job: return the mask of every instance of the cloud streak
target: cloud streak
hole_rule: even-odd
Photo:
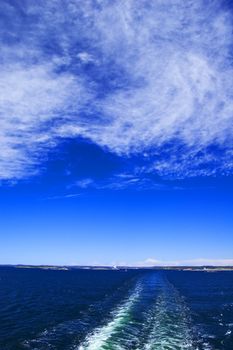
[[[156,190],[181,189],[174,186],[157,183],[153,179],[147,178],[143,175],[142,177],[135,175],[121,173],[103,180],[96,180],[89,178],[84,178],[77,181],[73,184],[68,186],[68,188],[78,188],[84,190],[90,188],[100,190],[121,190],[128,189],[145,190],[152,189]]]
[[[53,0],[46,3],[39,1],[27,1],[13,5],[7,1],[2,2],[1,11],[5,24],[2,28],[0,86],[1,90],[0,111],[0,179],[19,179],[39,172],[39,165],[44,156],[64,138],[85,138],[118,155],[128,157],[137,154],[145,161],[142,172],[177,178],[195,176],[211,176],[217,174],[231,174],[233,167],[232,155],[233,103],[231,50],[232,44],[232,13],[219,1],[190,0],[148,1],[69,1]]]
[[[134,266],[148,267],[157,266],[233,266],[233,259],[213,259],[201,258],[185,260],[174,260],[170,261],[166,260],[160,260],[152,258],[148,258],[148,259],[136,263]]]

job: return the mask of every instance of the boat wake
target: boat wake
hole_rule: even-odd
[[[143,347],[143,350],[178,350],[185,349],[190,350],[199,349],[195,343],[195,335],[193,329],[189,310],[186,305],[183,299],[172,285],[167,281],[161,281],[163,282],[158,284],[159,294],[155,304],[150,313],[147,320],[150,329],[147,342]]]
[[[113,319],[108,323],[104,326],[96,330],[91,334],[87,337],[83,344],[82,344],[75,349],[80,350],[90,350],[118,349],[122,349],[122,345],[120,344],[125,338],[127,339],[131,321],[133,324],[132,313],[134,305],[138,302],[142,289],[141,285],[139,283],[133,292],[123,305],[119,306],[113,313]],[[120,333],[120,338],[118,337]]]
[[[113,319],[104,326],[96,330],[92,333],[88,335],[83,343],[75,348],[75,350],[209,350],[210,346],[202,341],[194,329],[190,315],[190,311],[182,297],[174,287],[164,276],[157,273],[148,276],[142,280],[140,284],[124,304],[123,304],[112,313]]]
[[[184,299],[171,283],[167,279],[163,273],[153,272],[143,276],[136,283],[135,287],[129,292],[128,296],[114,307],[112,311],[106,309],[103,304],[102,316],[95,324],[90,315],[85,318],[72,321],[61,324],[49,331],[45,331],[37,338],[24,343],[25,348],[35,350],[59,349],[76,350],[211,350],[210,345],[205,341],[206,337],[202,336],[193,325],[191,316],[191,312]]]

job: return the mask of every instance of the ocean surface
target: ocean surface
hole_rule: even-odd
[[[191,350],[233,350],[233,272],[217,272],[213,273],[184,271],[147,271],[143,270],[111,271],[78,270],[60,271],[33,269],[21,269],[10,267],[0,267],[0,350],[56,350],[128,350],[132,349],[149,350],[176,350],[180,349]]]

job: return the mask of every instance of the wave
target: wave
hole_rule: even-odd
[[[206,339],[194,326],[191,316],[191,312],[184,299],[176,289],[167,279],[163,273],[154,272],[143,276],[137,281],[135,286],[124,300],[119,302],[111,311],[102,304],[102,311],[101,319],[95,323],[92,318],[92,314],[86,316],[86,317],[61,324],[53,329],[43,332],[39,337],[23,344],[29,349],[41,350],[48,349],[57,349],[56,344],[66,344],[61,349],[78,350],[212,350]],[[98,327],[98,322],[103,323]],[[67,341],[63,340],[67,337]]]
[[[190,311],[186,305],[183,299],[178,292],[166,279],[162,279],[157,287],[159,290],[159,295],[154,306],[151,311],[150,315],[148,315],[148,322],[151,327],[146,344],[143,346],[143,350],[183,350],[183,349],[190,350],[195,350],[200,348],[195,344],[193,327],[190,315]]]
[[[142,280],[140,285],[126,301],[112,313],[113,319],[87,336],[85,341],[74,350],[173,350],[210,350],[211,348],[207,342],[203,342],[202,338],[194,328],[190,314],[190,311],[186,304],[184,299],[174,287],[162,274],[151,274]]]
[[[120,340],[119,333],[121,333],[121,340],[126,335],[127,329],[131,322],[131,313],[132,309],[135,304],[139,299],[142,289],[140,284],[138,284],[133,292],[127,300],[112,313],[113,319],[101,328],[97,329],[91,334],[87,337],[83,344],[79,345],[75,350],[100,350],[113,349],[111,348],[122,350],[122,346],[119,344]]]

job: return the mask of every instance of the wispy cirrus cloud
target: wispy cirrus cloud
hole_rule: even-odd
[[[106,179],[99,180],[95,179],[88,178],[84,178],[77,181],[71,185],[67,186],[70,188],[88,189],[88,188],[104,190],[123,190],[127,188],[130,189],[130,188],[138,190],[142,190],[153,189],[157,190],[166,189],[181,189],[171,185],[159,183],[143,174],[142,176],[134,174],[120,173]]]
[[[54,130],[59,123],[64,123],[65,118],[68,120],[73,108],[78,114],[79,105],[78,98],[82,98],[83,88],[77,79],[71,75],[66,73],[58,75],[54,74],[50,65],[42,65],[24,67],[16,65],[11,65],[5,68],[0,75],[0,85],[1,91],[0,102],[1,106],[0,133],[0,144],[1,148],[0,167],[0,178],[10,179],[24,177],[29,173],[34,173],[38,171],[38,163],[45,150],[55,146],[58,136]],[[74,98],[69,90],[76,91],[78,97]]]
[[[121,156],[129,157],[135,153],[144,159],[144,167],[142,171],[168,177],[186,177],[200,175],[231,174],[233,167],[232,156],[233,104],[231,48],[232,44],[232,12],[220,1],[189,0],[153,1],[80,1],[72,0],[66,3],[60,0],[53,0],[46,3],[39,1],[10,2],[6,0],[1,2],[1,16],[5,23],[1,25],[1,56],[0,86],[1,90],[0,168],[0,179],[18,179],[38,172],[41,158],[63,138],[83,137]]]

